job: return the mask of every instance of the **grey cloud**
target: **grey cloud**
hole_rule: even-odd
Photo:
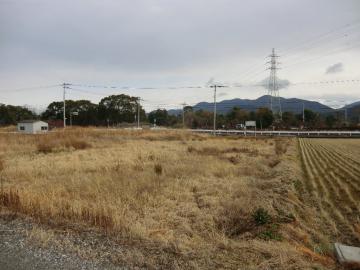
[[[141,0],[129,1],[121,0],[117,1],[109,0],[100,1],[88,0],[70,1],[14,0],[12,4],[0,2],[0,34],[2,38],[0,56],[7,61],[0,62],[2,70],[10,65],[33,67],[37,65],[47,65],[51,63],[58,65],[92,66],[100,68],[114,68],[137,71],[161,71],[169,69],[189,68],[230,60],[241,51],[246,51],[248,55],[267,54],[274,42],[272,32],[268,30],[270,21],[273,29],[277,29],[277,36],[286,35],[292,32],[292,27],[285,27],[290,18],[295,22],[303,17],[299,9],[302,5],[282,0],[273,0],[271,5],[264,1],[237,0],[215,1],[202,0],[194,1]],[[326,5],[312,4],[312,11],[320,8],[324,12],[338,7],[333,2]],[[315,21],[319,22],[315,14],[308,13],[309,28]],[[324,18],[320,24],[326,23],[328,18]],[[282,40],[277,42],[277,44],[283,44]]]
[[[218,97],[223,97],[228,95],[228,93],[224,92],[222,92],[218,94]]]
[[[343,71],[343,65],[340,61],[339,63],[337,63],[333,65],[332,65],[327,68],[325,73],[327,74],[331,74],[338,73]]]
[[[303,41],[360,18],[360,4],[358,0],[331,1],[327,0],[305,0],[301,1],[275,0],[270,1],[262,0],[171,0],[52,0],[0,0],[0,69],[1,89],[11,89],[37,85],[49,85],[65,81],[73,81],[86,84],[108,84],[117,83],[131,86],[182,85],[186,84],[203,85],[211,75],[222,81],[235,81],[239,74],[260,61],[265,62],[264,57],[269,54],[272,47],[280,50],[295,46],[297,41]],[[22,103],[45,102],[61,97],[61,93],[46,91],[44,95],[35,96],[34,92],[1,96],[2,100],[11,103]],[[189,96],[200,101],[212,95],[193,91],[185,92],[169,97],[178,102]],[[292,79],[292,75],[301,76],[301,71],[294,68],[285,76]],[[165,94],[154,91],[152,98],[161,100]],[[247,76],[254,81],[253,73],[251,69]],[[289,83],[285,80],[280,82],[283,87]],[[323,62],[317,66],[323,68]],[[336,20],[332,15],[337,13]],[[264,87],[269,87],[266,81]]]
[[[285,79],[277,79],[277,87],[278,89],[282,89],[288,87],[290,85],[290,81]],[[265,88],[268,89],[272,88],[273,86],[272,82],[269,82],[269,77],[264,79],[258,83]]]

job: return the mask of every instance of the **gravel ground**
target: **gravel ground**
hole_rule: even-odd
[[[50,246],[40,247],[30,243],[25,232],[31,228],[31,224],[28,224],[20,220],[7,220],[0,217],[0,270],[40,270],[65,269],[69,270],[74,269],[107,269],[112,270],[119,269],[124,270],[129,268],[125,267],[120,267],[108,263],[86,260],[74,254],[64,252],[55,247]]]

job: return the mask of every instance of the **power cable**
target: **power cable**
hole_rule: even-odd
[[[36,90],[52,88],[57,87],[63,86],[61,84],[57,84],[57,85],[38,86],[30,87],[19,88],[3,90],[0,90],[0,94],[1,93],[18,92],[32,90]]]

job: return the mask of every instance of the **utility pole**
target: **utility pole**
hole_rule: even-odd
[[[68,83],[63,83],[63,127],[66,128],[66,89],[69,89],[70,84]]]
[[[140,129],[140,97],[138,97],[137,112],[138,116],[137,117],[137,128]]]
[[[75,114],[76,116],[80,114],[76,111],[71,111],[70,114],[70,125],[72,128],[72,119]]]
[[[270,74],[268,86],[268,94],[270,97],[270,109],[273,113],[276,112],[279,114],[280,120],[282,120],[282,114],[281,103],[278,86],[277,77],[277,70],[280,69],[276,66],[280,63],[278,63],[277,59],[279,56],[275,54],[275,50],[273,47],[272,52],[272,54],[268,57],[270,57],[270,61],[266,63],[271,65],[268,69],[270,69]]]
[[[214,88],[214,108],[213,123],[213,131],[215,136],[216,128],[216,97],[217,85],[212,85],[214,86],[210,86]]]
[[[182,114],[182,118],[183,128],[185,128],[185,106],[187,105],[185,102],[181,104],[183,107]]]
[[[217,94],[217,88],[223,87],[227,87],[226,86],[214,84],[209,87],[214,88],[214,108],[213,125],[213,131],[215,135],[216,129],[216,116],[217,110],[216,106],[217,104],[216,100]]]

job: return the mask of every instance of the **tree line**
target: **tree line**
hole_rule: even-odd
[[[68,124],[71,118],[73,125],[86,126],[116,126],[125,123],[132,124],[136,123],[139,109],[140,113],[140,122],[152,125],[172,127],[202,128],[207,129],[213,128],[213,112],[195,109],[190,106],[184,107],[183,113],[177,114],[172,114],[164,109],[157,109],[147,114],[139,102],[138,98],[123,94],[118,95],[112,95],[105,97],[97,104],[93,103],[88,100],[66,100],[66,117]],[[284,112],[282,115],[282,121],[278,121],[279,115],[273,115],[272,111],[267,108],[259,108],[255,111],[248,111],[238,107],[234,107],[225,114],[217,114],[216,121],[217,128],[233,129],[238,127],[246,121],[252,120],[256,122],[258,129],[268,129],[273,127],[280,128],[304,127],[310,129],[323,129],[342,128],[357,124],[359,120],[360,110],[359,115],[349,119],[348,123],[345,122],[340,112],[326,114],[320,114],[310,110],[305,109],[304,114],[295,114],[291,112]],[[40,119],[46,121],[57,121],[61,123],[63,119],[63,101],[54,101],[49,104],[44,112],[39,115],[24,107],[0,104],[0,125],[11,125],[25,119]]]

